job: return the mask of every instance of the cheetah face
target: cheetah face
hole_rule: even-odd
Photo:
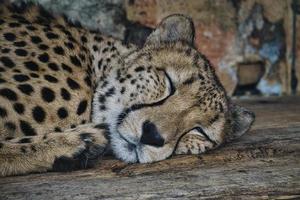
[[[193,47],[194,27],[190,19],[180,15],[174,15],[164,19],[155,31],[149,37],[144,47],[123,59],[125,67],[117,69],[110,77],[110,82],[118,82],[109,88],[113,88],[114,94],[107,98],[106,107],[114,109],[105,111],[106,116],[94,114],[96,121],[107,120],[110,125],[111,139],[111,146],[115,155],[126,162],[137,162],[144,163],[157,161],[167,158],[175,151],[182,136],[188,133],[196,131],[203,135],[216,146],[241,135],[248,130],[254,119],[254,115],[246,109],[233,105],[227,97],[225,92],[208,61]],[[95,101],[101,98],[101,94],[95,94]]]

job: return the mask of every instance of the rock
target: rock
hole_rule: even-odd
[[[240,63],[238,66],[237,74],[238,78],[238,85],[242,86],[247,85],[257,84],[260,80],[264,73],[264,63],[260,62],[255,62],[257,63]]]
[[[123,8],[123,1],[121,0],[65,0],[59,0],[61,1],[53,0],[27,0],[27,2],[33,2],[38,3],[44,7],[48,10],[52,12],[60,14],[64,14],[72,21],[79,21],[82,25],[91,29],[100,30],[105,34],[113,36],[117,38],[124,39],[124,35],[126,28],[125,24],[126,22],[126,14]],[[22,0],[13,0],[13,2],[22,2]]]

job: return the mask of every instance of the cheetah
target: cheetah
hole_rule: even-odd
[[[251,126],[254,120],[254,113],[231,102],[209,61],[194,46],[195,29],[192,20],[186,16],[177,14],[166,17],[148,37],[143,47],[122,44],[122,41],[103,35],[97,31],[89,30],[71,23],[63,17],[51,15],[38,5],[17,6],[3,2],[0,6],[0,175],[5,176],[48,171],[68,171],[93,167],[110,150],[118,159],[128,163],[149,163],[165,159],[175,154],[199,154],[215,148],[244,134]]]

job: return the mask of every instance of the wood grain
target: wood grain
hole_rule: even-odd
[[[151,164],[137,164],[127,165],[111,158],[105,158],[95,169],[77,171],[69,173],[54,173],[34,174],[23,176],[0,178],[0,199],[75,199],[172,199],[176,198],[183,199],[300,199],[300,97],[287,97],[283,98],[263,98],[238,102],[256,112],[256,122],[252,130],[241,138],[216,150],[197,156],[188,155],[184,156],[176,156],[167,160]]]

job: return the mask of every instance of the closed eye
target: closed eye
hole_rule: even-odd
[[[207,140],[214,144],[214,146],[215,146],[218,144],[207,135],[209,134],[205,134],[207,133],[200,127],[196,127],[191,130],[195,130],[204,136],[206,139]]]
[[[175,94],[176,89],[173,84],[170,77],[165,70],[161,69],[157,69],[160,71],[164,71],[163,72],[165,75],[167,81],[166,83],[167,89],[167,93],[166,97],[156,102],[147,104],[137,104],[133,105],[129,108],[125,109],[124,110],[118,117],[118,124],[116,125],[120,125],[123,120],[130,112],[141,109],[147,107],[152,107],[161,105],[166,102],[166,100],[170,97]]]

